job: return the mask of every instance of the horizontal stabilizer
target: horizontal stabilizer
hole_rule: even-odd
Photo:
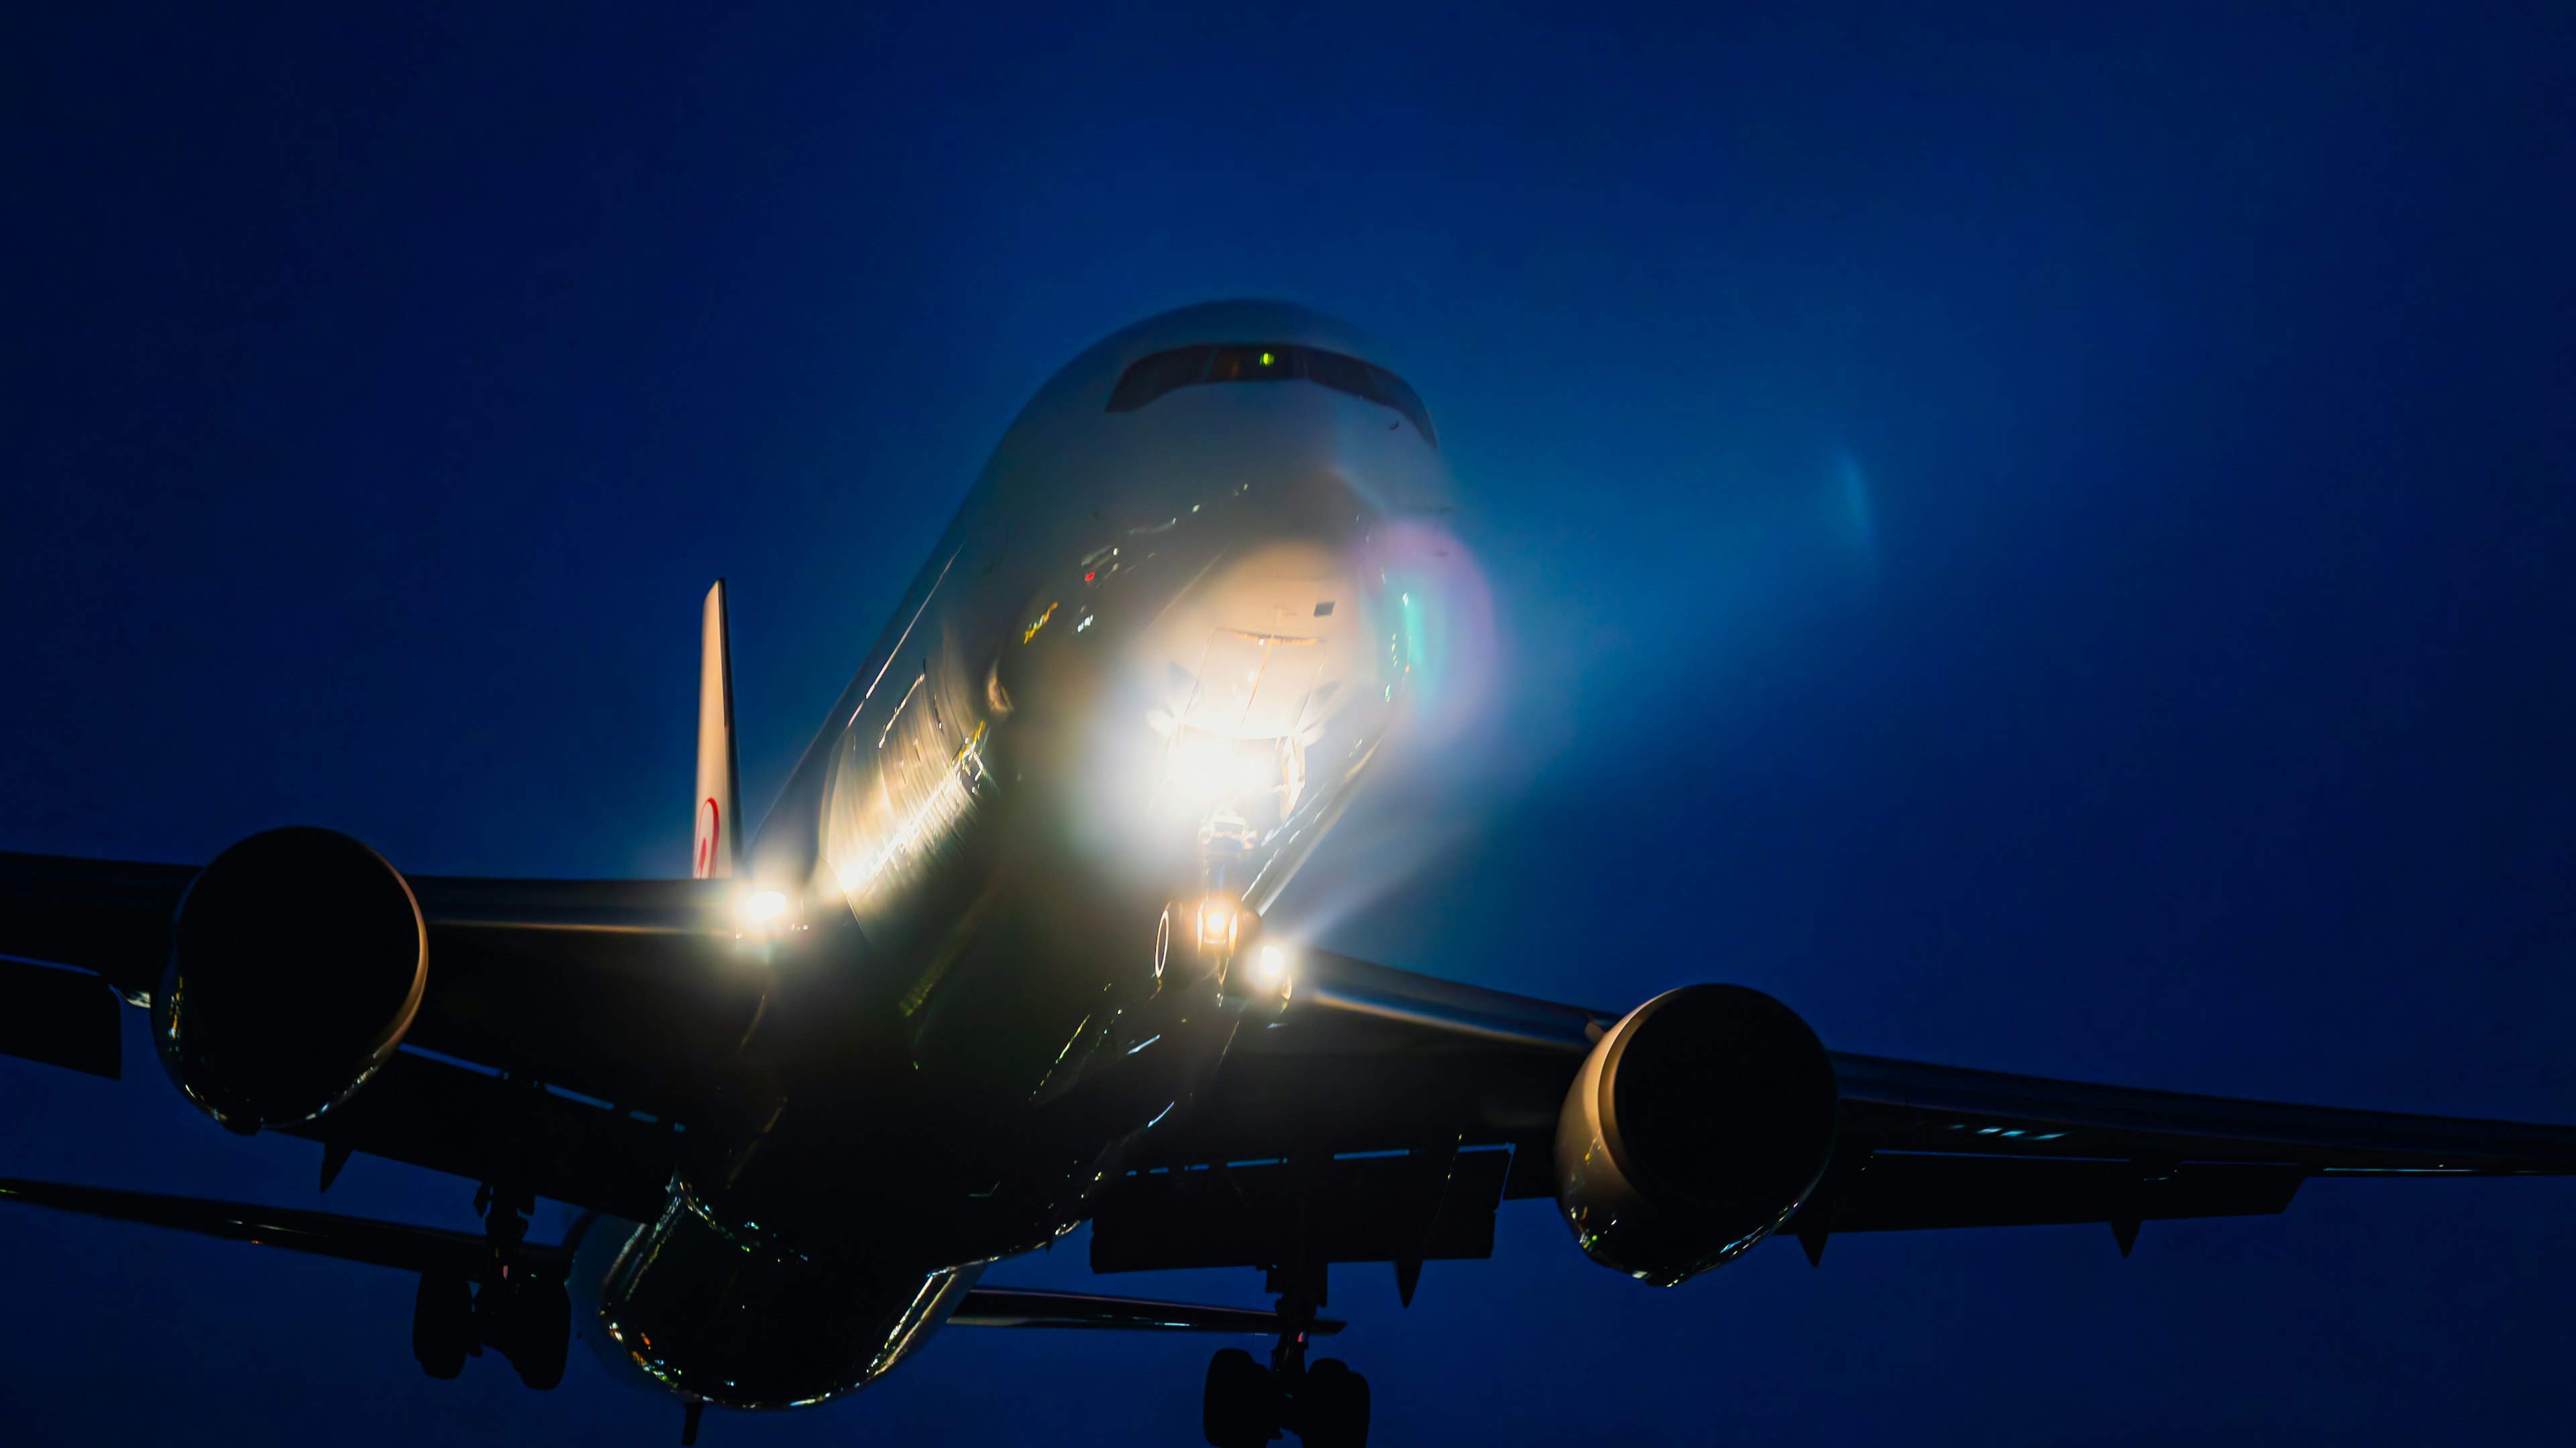
[[[1270,1334],[1281,1331],[1280,1318],[1268,1309],[1200,1305],[1058,1291],[977,1287],[969,1290],[949,1321],[952,1326],[1024,1327]],[[1334,1320],[1318,1320],[1305,1330],[1318,1336],[1338,1333],[1344,1324]]]
[[[494,1261],[485,1235],[295,1209],[0,1177],[0,1198],[86,1215],[168,1228],[413,1272],[449,1271],[480,1278]],[[1200,1305],[1057,1291],[979,1287],[969,1290],[949,1322],[958,1326],[1272,1334],[1281,1330],[1278,1316],[1267,1309]],[[522,1248],[521,1261],[559,1272],[568,1263],[587,1219],[561,1246]],[[1325,1336],[1342,1330],[1340,1321],[1318,1320],[1307,1331]]]
[[[214,1237],[417,1272],[445,1269],[476,1277],[492,1262],[491,1249],[484,1235],[294,1209],[0,1177],[0,1200],[15,1200],[79,1214],[164,1227]],[[535,1248],[528,1253],[539,1260],[560,1255],[561,1249]]]

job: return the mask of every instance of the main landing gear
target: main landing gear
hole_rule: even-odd
[[[1231,1347],[1215,1354],[1208,1367],[1203,1404],[1203,1431],[1207,1442],[1217,1448],[1259,1448],[1284,1432],[1296,1434],[1308,1448],[1365,1448],[1371,1400],[1367,1380],[1338,1359],[1328,1358],[1295,1369],[1263,1367],[1248,1351]]]
[[[460,1273],[433,1271],[424,1274],[416,1294],[412,1338],[413,1353],[425,1372],[433,1378],[454,1379],[460,1375],[468,1357],[479,1356],[488,1345],[507,1359],[527,1387],[544,1391],[558,1386],[565,1370],[570,1334],[570,1303],[563,1282],[528,1276],[490,1281],[475,1291]]]
[[[1259,1448],[1284,1433],[1295,1434],[1307,1448],[1366,1448],[1370,1415],[1370,1394],[1367,1380],[1338,1359],[1328,1358],[1307,1364],[1308,1328],[1323,1299],[1321,1272],[1316,1272],[1309,1291],[1294,1286],[1280,1298],[1281,1335],[1266,1367],[1242,1348],[1222,1349],[1213,1356],[1206,1374],[1203,1401],[1203,1434],[1211,1448]]]
[[[492,1259],[479,1288],[470,1284],[466,1272],[447,1267],[425,1270],[416,1293],[412,1334],[413,1355],[432,1378],[453,1379],[460,1375],[467,1359],[490,1347],[506,1357],[527,1387],[544,1391],[558,1386],[564,1373],[571,1330],[571,1310],[567,1290],[561,1278],[530,1271],[519,1248],[525,1234],[524,1205],[494,1196],[487,1187],[477,1200],[484,1209]]]

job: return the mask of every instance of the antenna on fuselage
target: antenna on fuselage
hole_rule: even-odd
[[[734,736],[726,582],[720,577],[706,594],[702,612],[702,655],[696,772],[696,791],[692,873],[694,878],[728,878],[733,874],[740,847],[740,825],[736,807],[738,774]]]

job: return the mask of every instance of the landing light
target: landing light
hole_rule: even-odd
[[[1205,947],[1224,948],[1232,945],[1240,924],[1239,912],[1232,902],[1224,899],[1211,899],[1200,908],[1198,919],[1199,943]]]
[[[1177,727],[1167,767],[1170,782],[1188,802],[1201,805],[1229,805],[1241,799],[1277,790],[1281,784],[1281,764],[1278,740],[1239,741],[1210,734],[1198,729]]]
[[[744,900],[740,908],[741,918],[746,925],[759,926],[783,916],[789,907],[785,893],[773,890],[751,892]]]

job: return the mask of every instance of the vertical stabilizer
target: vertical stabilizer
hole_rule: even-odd
[[[740,844],[726,584],[719,578],[705,597],[702,620],[702,656],[696,773],[695,827],[692,872],[695,878],[727,878],[733,874]]]

